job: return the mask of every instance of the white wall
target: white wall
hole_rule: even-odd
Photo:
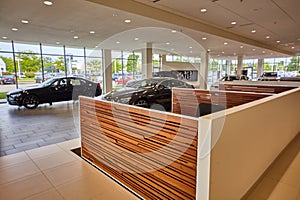
[[[199,125],[199,141],[202,137],[198,150],[205,149],[212,145],[212,151],[204,157],[200,158],[201,153],[198,153],[198,170],[200,165],[209,165],[210,167],[203,166],[197,172],[197,190],[202,192],[197,192],[197,199],[205,199],[216,200],[231,200],[240,199],[258,179],[279,154],[287,145],[300,131],[300,88],[291,90],[226,110],[225,112],[207,116],[200,120]],[[203,181],[209,177],[209,189],[206,185],[203,192]],[[201,143],[204,141],[209,142],[203,147]],[[202,139],[208,137],[207,141]],[[207,162],[207,157],[211,158]]]

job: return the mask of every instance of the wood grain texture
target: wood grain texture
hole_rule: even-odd
[[[250,102],[256,100],[273,95],[269,93],[260,93],[246,92],[224,91],[212,91],[196,89],[195,90],[187,89],[173,88],[172,97],[172,112],[174,113],[191,116],[195,117],[198,107],[200,103],[204,103],[218,105],[222,106],[225,108],[229,108]]]
[[[184,118],[175,115],[153,111],[145,109],[95,100],[88,98],[80,97],[80,118],[81,132],[82,156],[87,159],[141,196],[146,199],[195,199],[196,190],[197,140],[198,123],[196,119],[188,118]]]
[[[275,94],[283,92],[297,87],[294,86],[288,86],[270,85],[252,85],[246,84],[248,85],[242,84],[231,84],[233,83],[228,84],[224,83],[219,85],[220,90],[233,91],[249,92],[262,93],[273,93]]]

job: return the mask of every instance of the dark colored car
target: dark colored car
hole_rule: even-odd
[[[263,74],[257,79],[260,81],[276,81],[280,79],[280,78],[277,73],[278,72],[263,72]]]
[[[23,106],[29,109],[34,109],[40,104],[46,103],[50,103],[50,105],[54,102],[73,100],[77,100],[79,95],[87,96],[92,97],[99,96],[103,93],[100,84],[101,83],[96,83],[82,78],[76,77],[55,77],[50,79],[35,87],[27,88],[23,89],[19,89],[12,91],[7,94],[7,102],[11,105]]]
[[[3,75],[1,78],[1,84],[15,84],[16,83],[16,79],[14,75]]]
[[[120,90],[110,92],[102,97],[102,99],[121,103],[139,106],[147,108],[153,107],[161,109],[158,107],[163,106],[165,110],[169,111],[171,108],[171,103],[172,89],[173,87],[186,88],[194,88],[193,86],[183,81],[178,80],[170,78],[154,78],[150,79],[146,79],[138,81],[130,87],[126,87]]]

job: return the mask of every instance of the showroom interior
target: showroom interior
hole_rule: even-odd
[[[300,104],[300,18],[298,1],[268,0],[259,1],[235,0],[189,0],[185,1],[171,0],[65,0],[61,1],[5,0],[0,2],[0,109],[2,113],[0,127],[0,199],[230,199],[283,199],[300,200]],[[40,87],[62,76],[72,78],[75,89],[75,79],[101,87],[101,95],[80,95],[69,99],[40,102],[33,109],[8,102],[15,90],[28,95],[31,90],[21,88]],[[158,80],[150,94],[148,85],[142,94],[140,85],[130,96],[115,96],[119,90],[121,95],[145,80]],[[167,104],[172,107],[165,107],[166,100],[149,100],[154,94],[169,89]],[[234,81],[221,81],[227,77],[235,77]],[[169,81],[168,87],[162,87],[162,81]],[[276,75],[271,77],[262,77],[268,73]],[[176,80],[180,86],[171,86]],[[80,88],[81,93],[90,88]]]

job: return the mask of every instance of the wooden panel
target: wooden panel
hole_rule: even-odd
[[[196,171],[197,139],[198,123],[196,119],[184,118],[172,114],[164,113],[117,104],[80,97],[80,116],[81,130],[82,156],[89,160],[141,196],[146,199],[195,199],[196,189]]]
[[[251,92],[262,93],[275,93],[275,94],[283,92],[297,87],[293,86],[287,86],[269,85],[251,85],[235,84],[229,83],[231,84],[220,84],[219,86],[220,90],[233,91]]]
[[[272,95],[273,94],[263,93],[237,92],[229,91],[213,91],[194,89],[196,90],[174,88],[172,94],[172,112],[174,113],[186,115],[195,117],[198,107],[199,103],[205,103],[219,105],[225,108],[229,108],[250,102],[256,100]]]

